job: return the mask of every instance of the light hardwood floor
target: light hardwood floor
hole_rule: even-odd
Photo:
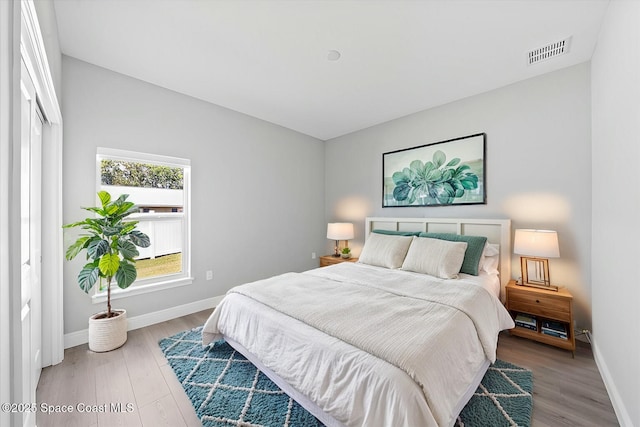
[[[120,349],[106,353],[93,353],[84,345],[65,350],[65,360],[57,366],[44,368],[37,392],[38,404],[57,405],[71,405],[73,412],[65,413],[37,414],[37,425],[41,427],[54,426],[97,426],[102,427],[125,426],[201,426],[189,400],[157,345],[158,340],[204,323],[209,314],[209,310],[129,332],[127,343]],[[534,405],[532,427],[590,426],[614,426],[618,425],[610,402],[588,345],[582,343],[578,346],[575,359],[571,359],[571,353],[542,344],[503,334],[499,338],[498,358],[531,369],[534,374]],[[78,404],[82,402],[104,412],[78,412]],[[112,412],[109,404],[122,403],[123,412]],[[126,412],[128,403],[132,411]]]

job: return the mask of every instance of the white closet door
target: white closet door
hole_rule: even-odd
[[[42,363],[41,269],[41,218],[42,150],[42,120],[37,103],[34,86],[26,67],[22,62],[21,75],[21,189],[21,307],[22,355],[22,382],[23,390],[22,403],[36,403],[36,390],[41,371]],[[23,415],[23,426],[35,426],[35,411],[25,411]]]

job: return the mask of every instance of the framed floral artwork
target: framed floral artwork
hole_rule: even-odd
[[[447,206],[454,205],[486,204],[485,167],[486,133],[471,135],[410,148],[389,152],[383,154],[383,194],[382,203],[383,207]]]

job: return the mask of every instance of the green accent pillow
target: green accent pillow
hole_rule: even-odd
[[[387,235],[408,236],[418,236],[422,233],[421,232],[401,231],[385,230],[379,229],[375,229],[371,231],[374,233]]]
[[[483,236],[479,236],[459,235],[451,233],[427,233],[423,232],[419,233],[419,237],[426,237],[457,242],[466,242],[468,246],[466,250],[463,262],[461,267],[460,272],[477,276],[479,273],[479,265],[487,238]]]

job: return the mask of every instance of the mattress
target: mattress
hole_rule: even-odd
[[[306,408],[328,425],[407,426],[453,425],[457,415],[471,396],[489,364],[495,357],[495,351],[487,341],[496,340],[499,330],[512,327],[512,320],[495,295],[495,285],[490,277],[469,276],[456,281],[447,281],[446,287],[463,283],[483,289],[479,295],[491,301],[489,313],[479,317],[494,317],[492,329],[482,332],[490,337],[483,343],[479,338],[480,333],[474,329],[451,326],[451,336],[441,333],[433,347],[424,349],[424,364],[433,368],[417,380],[402,367],[362,349],[347,340],[336,337],[276,309],[247,295],[230,291],[208,320],[203,331],[203,344],[223,337],[256,364]],[[333,281],[349,280],[367,282],[376,277],[384,277],[388,281],[399,284],[425,280],[424,275],[349,263],[303,273],[305,282],[316,277]],[[263,289],[272,282],[262,280],[258,285]],[[428,278],[442,285],[441,279]],[[447,329],[430,328],[449,333]],[[327,301],[318,301],[319,308]],[[283,279],[270,279],[276,282]]]

